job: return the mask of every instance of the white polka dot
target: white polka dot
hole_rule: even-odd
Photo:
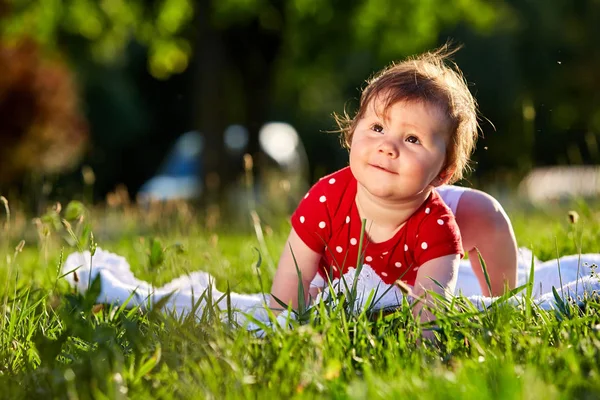
[[[384,252],[383,251],[382,255],[387,255],[388,253],[388,251]]]
[[[357,243],[357,239],[355,238],[351,238],[350,240],[350,244],[352,245],[356,245]]]
[[[418,266],[414,268],[413,267],[413,271],[416,271],[420,268]]]
[[[368,262],[372,261],[372,257],[370,256],[368,256],[364,259]]]
[[[428,214],[430,213],[430,209],[428,206],[425,210],[425,213]]]
[[[332,264],[332,268],[335,272],[336,271],[338,270],[337,266],[333,265]]]
[[[300,216],[299,220],[300,220],[301,223],[304,223],[305,221],[305,217],[304,216]]]
[[[347,216],[345,222],[348,223],[350,222],[350,218],[351,217]]]
[[[437,222],[439,225],[443,225],[444,223],[445,222],[441,219],[438,219]]]
[[[320,202],[322,203],[326,201],[326,198],[323,194],[319,199]]]
[[[395,265],[395,267],[399,268],[403,265],[399,262],[397,262],[393,265]]]
[[[341,246],[337,246],[336,249],[337,252],[340,253],[344,250],[343,249]]]
[[[389,275],[385,272],[383,272],[380,274],[384,277],[387,277]]]
[[[307,192],[304,197],[305,199],[309,196],[309,192]]]
[[[321,228],[321,229],[325,228],[326,224],[324,221],[322,221],[318,224],[319,228]]]
[[[404,246],[404,250],[407,251],[408,251],[408,246],[406,243]]]
[[[428,245],[426,242],[422,242],[421,247],[423,250],[427,249]]]
[[[330,184],[334,184],[336,182],[335,178],[331,178],[329,181]]]

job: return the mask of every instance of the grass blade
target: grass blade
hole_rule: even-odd
[[[492,291],[491,282],[487,268],[486,264],[479,250],[480,249],[475,248],[475,249],[477,253],[480,264],[483,271],[487,287],[489,291],[490,296],[492,295]]]

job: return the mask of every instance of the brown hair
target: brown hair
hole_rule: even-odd
[[[451,49],[449,45],[444,45],[438,49],[392,64],[369,79],[361,95],[359,110],[352,119],[345,111],[343,115],[333,114],[338,125],[343,146],[349,149],[354,131],[358,123],[364,116],[370,103],[380,96],[384,96],[384,113],[391,106],[399,102],[425,102],[439,107],[449,121],[450,135],[444,168],[452,173],[449,179],[449,184],[461,179],[466,169],[478,135],[477,105],[460,70],[449,58],[459,49]]]

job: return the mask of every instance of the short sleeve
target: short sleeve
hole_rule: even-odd
[[[301,201],[291,218],[291,223],[293,228],[305,244],[314,251],[319,253],[323,253],[326,245],[330,240],[332,229],[331,231],[332,218],[327,204],[328,200],[326,190],[321,180],[311,188]]]
[[[449,255],[458,254],[462,257],[464,255],[460,233],[453,214],[445,205],[434,202],[425,211],[426,215],[419,225],[414,253],[415,261],[419,266],[430,260],[440,257]]]

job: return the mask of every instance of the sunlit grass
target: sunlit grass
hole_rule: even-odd
[[[10,226],[1,213],[0,263],[0,328],[0,398],[235,398],[343,397],[358,398],[524,398],[595,397],[599,395],[600,303],[591,299],[581,308],[569,306],[563,311],[520,310],[503,304],[478,313],[463,302],[438,318],[440,343],[419,342],[419,328],[406,308],[387,315],[353,314],[343,308],[319,307],[310,317],[310,321],[293,329],[276,329],[263,338],[224,323],[211,306],[202,317],[177,317],[161,312],[143,312],[110,305],[96,306],[94,290],[84,297],[74,293],[60,276],[61,261],[78,248],[89,249],[91,231],[99,246],[126,257],[137,277],[161,285],[182,273],[202,269],[216,277],[218,289],[252,293],[269,288],[274,271],[265,261],[264,248],[275,261],[279,256],[289,229],[284,219],[270,227],[261,222],[264,239],[259,243],[250,218],[238,230],[210,220],[211,216],[184,205],[141,209],[128,205],[89,210],[77,204],[51,209],[35,223],[12,210]],[[581,202],[550,210],[520,209],[510,211],[520,245],[531,246],[541,260],[580,252],[598,252],[600,224],[594,209]],[[576,224],[570,223],[566,213],[573,208],[581,216]],[[26,242],[22,251],[17,247],[24,238]]]

